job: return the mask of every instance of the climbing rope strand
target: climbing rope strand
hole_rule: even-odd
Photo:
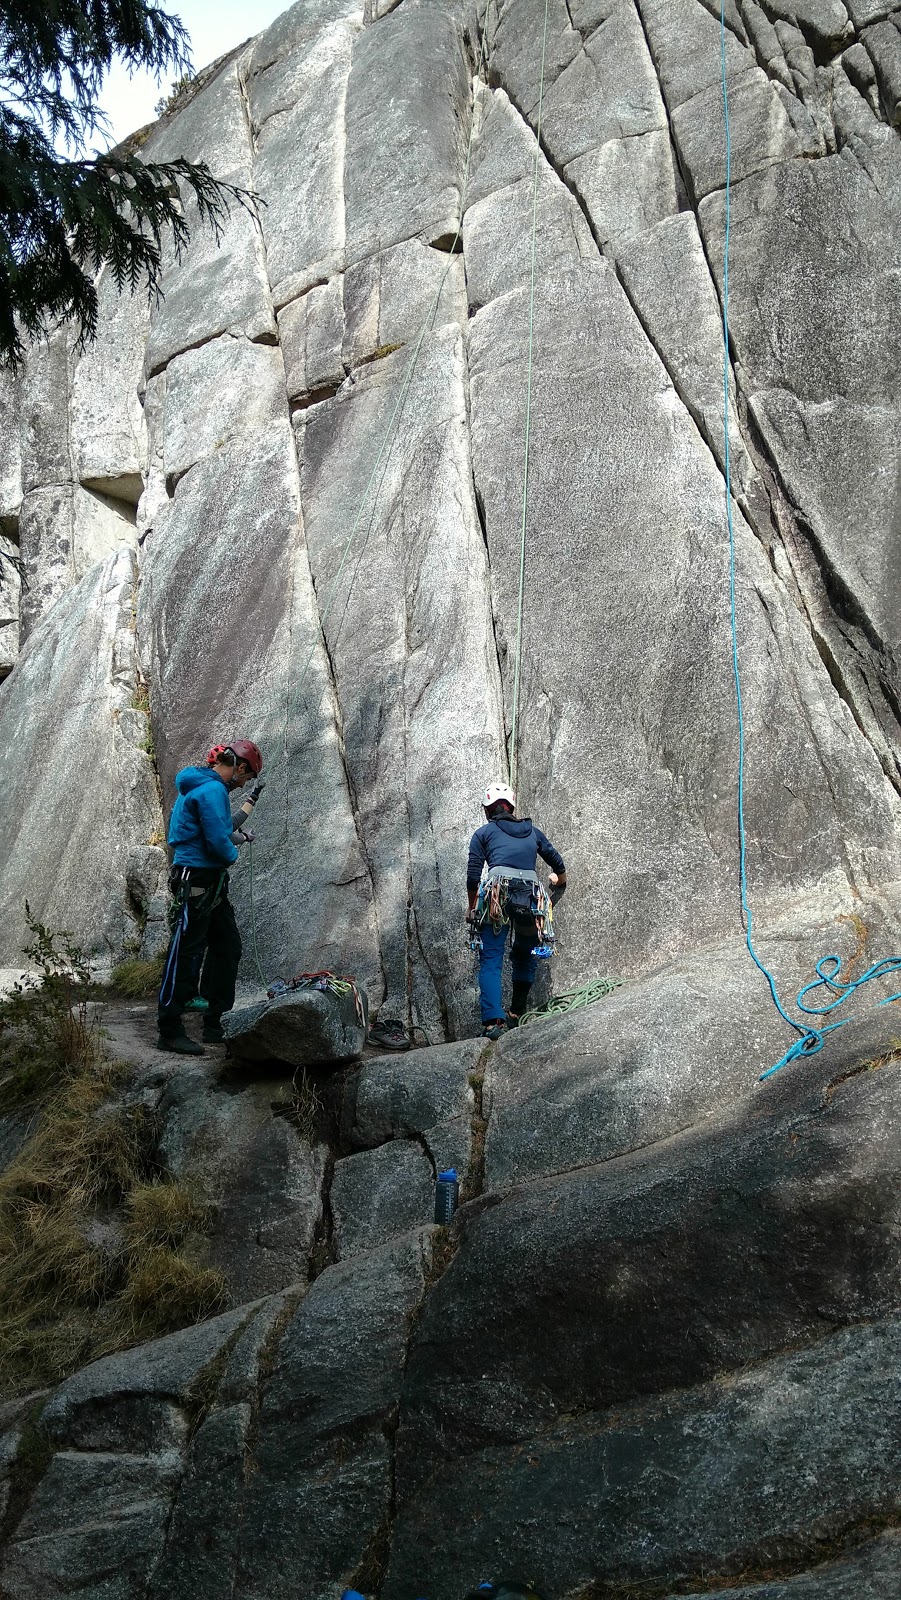
[[[817,1054],[823,1047],[826,1034],[853,1020],[851,1016],[819,1026],[795,1020],[788,1014],[780,998],[775,978],[754,947],[752,914],[747,887],[747,855],[744,804],[745,761],[745,731],[737,636],[736,559],[732,501],[729,426],[729,259],[731,224],[731,136],[726,57],[725,0],[720,1],[720,48],[725,137],[725,168],[722,320],[723,336],[723,399],[724,467],[729,554],[729,583],[732,660],[738,724],[738,793],[737,804],[741,902],[747,950],[768,984],[773,1003],[783,1020],[800,1035],[778,1061],[759,1075],[762,1082],[792,1061]],[[865,983],[901,970],[901,957],[888,957],[873,964],[856,980],[841,980],[842,960],[832,953],[816,962],[816,977],[797,992],[796,1007],[807,1016],[827,1016],[841,1005]],[[821,1005],[807,1004],[807,997],[824,988],[829,998]],[[901,998],[901,994],[893,994],[879,1002],[884,1005]]]
[[[516,789],[518,758],[518,715],[521,669],[521,657],[528,499],[534,335],[534,314],[536,271],[537,211],[546,51],[549,23],[549,0],[545,0],[544,22],[536,126],[533,176],[527,366],[525,428],[517,614],[509,763],[511,788]]]

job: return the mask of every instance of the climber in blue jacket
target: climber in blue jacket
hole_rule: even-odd
[[[532,952],[535,936],[535,919],[527,913],[537,879],[535,871],[538,854],[552,869],[549,878],[553,901],[563,893],[566,885],[566,867],[562,856],[530,818],[515,818],[516,797],[509,785],[490,784],[484,794],[483,805],[488,821],[471,836],[467,869],[468,921],[472,924],[478,920],[481,937],[479,979],[481,1016],[484,1036],[495,1040],[509,1026],[515,1026],[527,1006],[528,996],[536,971],[536,959]],[[480,918],[477,909],[480,881],[486,868],[489,888],[496,880],[511,911],[509,922]],[[512,990],[511,1007],[505,1014],[502,1002],[502,964],[509,924],[514,928],[511,944]],[[517,905],[527,908],[517,917]]]
[[[228,746],[214,745],[205,765],[183,768],[176,776],[177,797],[171,815],[168,841],[174,852],[169,884],[175,901],[176,918],[166,957],[158,1004],[158,1048],[185,1055],[202,1055],[206,1052],[185,1033],[181,1014],[198,989],[207,1006],[203,1026],[203,1041],[216,1044],[224,1039],[220,1017],[234,1004],[235,984],[242,951],[241,941],[228,893],[228,869],[238,857],[238,844],[253,841],[249,830],[235,827],[228,795],[256,778],[248,799],[254,805],[264,784],[259,777],[264,762],[256,744],[238,739]]]

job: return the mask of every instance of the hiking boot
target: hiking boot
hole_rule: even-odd
[[[160,1050],[187,1056],[204,1056],[206,1052],[201,1045],[196,1043],[185,1034],[185,1033],[169,1036],[159,1035],[156,1047]]]
[[[507,1023],[505,1019],[490,1019],[483,1025],[482,1037],[494,1041],[500,1038],[507,1028]]]
[[[225,1036],[220,1022],[205,1018],[202,1029],[202,1038],[205,1043],[220,1044],[225,1042]]]
[[[404,1030],[402,1022],[397,1019],[385,1019],[374,1022],[368,1032],[367,1043],[396,1052],[405,1051],[411,1049],[411,1042]]]

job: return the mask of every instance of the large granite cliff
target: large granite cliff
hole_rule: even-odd
[[[527,522],[519,791],[569,861],[556,987],[612,971],[631,981],[596,1008],[510,1036],[482,1056],[461,922],[463,853],[483,783],[502,770],[511,712],[523,464],[534,159],[544,7],[539,1],[303,0],[215,69],[145,139],[147,159],[185,153],[261,196],[260,223],[236,208],[220,242],[199,228],[155,307],[104,288],[100,336],[84,354],[62,328],[0,392],[0,532],[23,559],[24,587],[5,562],[0,648],[11,670],[0,692],[0,961],[18,965],[26,898],[46,922],[73,929],[102,961],[162,937],[161,834],[177,768],[224,734],[257,738],[271,778],[257,817],[255,924],[266,973],[315,965],[355,971],[384,1008],[450,1043],[345,1073],[329,1130],[305,1144],[267,1081],[225,1088],[210,1068],[136,1064],[137,1088],[161,1117],[160,1162],[205,1184],[219,1211],[208,1251],[227,1278],[234,1308],[213,1322],[82,1370],[53,1395],[40,1417],[53,1459],[30,1477],[16,1402],[0,1455],[12,1485],[0,1586],[14,1600],[333,1599],[344,1581],[394,1600],[456,1600],[466,1584],[513,1569],[578,1600],[727,1592],[737,1600],[893,1600],[900,1588],[898,1043],[893,1008],[860,1020],[761,1090],[755,1078],[789,1041],[741,941],[736,834],[737,717],[731,676],[720,329],[725,163],[718,11],[704,0],[551,0],[538,169],[530,491]],[[860,966],[901,947],[901,360],[901,13],[887,0],[727,0],[725,46],[732,125],[730,438],[747,745],[748,876],[760,943],[789,997],[828,949]],[[448,1160],[467,1172],[467,1205],[449,1236],[427,1227],[434,1168]],[[237,870],[234,897],[248,927],[247,869]],[[333,601],[331,586],[353,523],[359,527]]]

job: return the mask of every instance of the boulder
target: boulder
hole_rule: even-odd
[[[142,475],[146,468],[146,435],[139,391],[142,387],[144,351],[150,323],[150,301],[142,288],[120,292],[107,265],[101,273],[98,289],[99,326],[97,339],[77,356],[72,377],[70,408],[70,445],[72,477],[77,481],[135,508],[142,490]]]
[[[451,321],[466,325],[466,286],[462,260],[413,238],[349,266],[344,276],[344,339],[342,360],[349,369],[400,343],[413,344],[428,318],[432,329]]]
[[[278,1060],[296,1067],[340,1063],[358,1058],[365,1043],[369,1007],[365,995],[361,993],[362,1017],[358,1011],[353,994],[341,995],[304,986],[275,997],[236,1007],[223,1017],[223,1027],[231,1056],[244,1061]]]
[[[406,1497],[427,1477],[435,1437],[453,1437],[459,1458],[488,1446],[512,1446],[574,1414],[600,1413],[643,1396],[679,1390],[826,1336],[835,1328],[892,1313],[898,1250],[895,1225],[901,1194],[890,1151],[897,1134],[901,1077],[890,1024],[879,1018],[869,1031],[842,1030],[821,1057],[785,1068],[778,1078],[664,1143],[651,1141],[621,1158],[591,1164],[591,1141],[573,1136],[570,1173],[528,1185],[486,1210],[463,1208],[461,1247],[424,1306],[408,1363],[397,1482]]]
[[[828,1560],[810,1571],[793,1576],[727,1588],[727,1600],[889,1600],[901,1575],[901,1535],[895,1530],[891,1530],[834,1560]],[[684,1600],[702,1600],[702,1595],[695,1593]],[[711,1592],[705,1589],[704,1600]],[[671,1594],[666,1600],[676,1600]]]
[[[223,1273],[232,1300],[239,1303],[305,1279],[321,1214],[326,1151],[301,1135],[292,1118],[291,1087],[261,1080],[223,1093],[211,1064],[191,1064],[169,1079],[158,1110],[162,1123],[160,1154],[172,1176],[204,1197],[212,1205],[212,1218],[204,1249],[208,1263]]]
[[[535,1022],[504,1036],[485,1064],[484,1102],[490,1113],[485,1155],[485,1182],[490,1189],[502,1189],[595,1162],[606,1161],[673,1136],[739,1102],[797,1038],[776,1011],[765,979],[750,961],[744,944],[736,941],[691,956],[620,989],[590,1006]],[[898,924],[875,907],[868,908],[869,925],[844,915],[829,925],[775,929],[766,939],[766,958],[783,1001],[795,1015],[794,995],[815,976],[816,961],[828,950],[840,956],[846,970],[853,970],[864,949],[895,949]],[[852,1013],[884,1035],[876,1040],[876,1054],[888,1046],[894,1026],[891,1012],[881,1012],[877,1001],[892,991],[890,977],[871,998],[863,990]],[[826,1057],[855,1048],[856,1028],[848,1023],[828,1042]]]
[[[566,177],[581,197],[591,221],[594,236],[602,248],[609,244],[615,252],[623,241],[652,227],[662,220],[675,215],[678,209],[673,162],[668,131],[662,129],[624,139],[611,139],[566,166]]]
[[[474,1109],[474,1084],[482,1078],[487,1045],[478,1037],[422,1050],[369,1058],[345,1081],[341,1117],[341,1137],[357,1148],[373,1148],[392,1139],[422,1136],[438,1168],[466,1165],[456,1148],[451,1152],[449,1142],[459,1129],[467,1128]]]
[[[23,494],[21,441],[20,437],[19,410],[21,402],[20,383],[16,376],[4,371],[0,377],[0,534],[6,536],[15,535]]]
[[[700,1579],[709,1594],[711,1581],[782,1565],[809,1566],[836,1531],[894,1523],[901,1507],[896,1467],[900,1396],[895,1367],[901,1350],[901,1322],[893,1317],[843,1331],[730,1377],[623,1408],[559,1421],[512,1448],[489,1448],[443,1461],[441,1474],[396,1519],[391,1563],[382,1593],[392,1600],[420,1584],[424,1548],[429,1551],[429,1588],[438,1600],[454,1600],[511,1548],[539,1591],[566,1593],[596,1581],[623,1587],[652,1579],[687,1590]]]
[[[335,277],[327,283],[312,289],[283,308],[277,318],[284,362],[284,382],[289,400],[322,398],[320,391],[336,388],[346,376],[342,353],[345,322],[342,296],[343,278]]]
[[[426,1225],[433,1220],[436,1173],[431,1157],[418,1141],[398,1138],[376,1148],[345,1157],[335,1163],[329,1195],[333,1224],[333,1240],[336,1256],[341,1259],[375,1248],[412,1228]]]
[[[403,1378],[409,1322],[422,1298],[431,1252],[432,1229],[420,1229],[367,1255],[330,1267],[315,1280],[283,1333],[260,1410],[257,1434],[250,1458],[240,1531],[236,1593],[244,1600],[270,1600],[291,1594],[326,1593],[381,1556],[393,1513],[393,1439]]]

